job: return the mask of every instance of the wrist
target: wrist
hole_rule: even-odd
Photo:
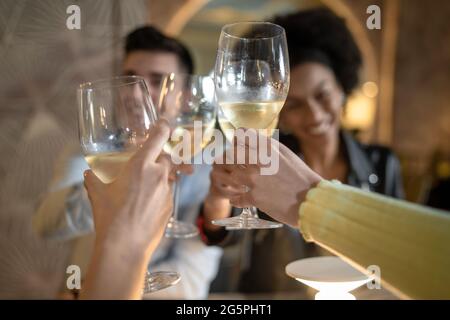
[[[100,235],[96,236],[95,245],[95,249],[99,252],[103,252],[107,253],[112,252],[117,255],[126,256],[128,259],[133,260],[149,259],[156,248],[156,244],[150,243],[132,233],[115,233],[113,234],[111,233],[106,235]]]
[[[213,220],[227,218],[230,214],[231,206],[228,199],[223,197],[210,194],[205,200],[203,206],[203,211],[202,213],[204,218],[203,223],[204,228],[209,231],[216,231],[222,228],[211,223]]]
[[[133,241],[127,241],[127,239],[120,239],[117,237],[102,237],[95,240],[94,250],[85,282],[80,298],[85,299],[141,299],[141,290],[148,264],[151,258],[153,251],[148,250],[143,246]],[[122,280],[114,279],[116,277],[122,278]]]
[[[304,182],[301,183],[300,187],[297,188],[298,191],[297,196],[297,205],[290,211],[291,215],[289,224],[293,227],[298,227],[299,221],[299,213],[300,207],[307,199],[307,195],[310,190],[315,188],[323,179],[318,175],[314,173],[312,173],[310,178],[307,180],[306,187]]]

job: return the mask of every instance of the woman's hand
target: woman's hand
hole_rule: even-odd
[[[237,184],[232,180],[231,175],[232,169],[231,165],[223,164],[219,164],[215,163],[210,175],[210,190],[204,202],[203,213],[205,220],[205,227],[207,230],[214,231],[219,229],[222,227],[211,224],[211,221],[214,220],[226,218],[230,216],[231,212],[231,207],[229,199],[236,196],[241,195],[245,192],[245,187]]]
[[[161,155],[162,148],[169,136],[169,128],[166,122],[162,121],[151,128],[148,139],[145,143],[128,162],[117,178],[112,183],[106,184],[102,183],[91,170],[85,171],[85,183],[92,206],[94,219],[96,236],[99,241],[104,241],[117,238],[132,242],[140,248],[155,249],[161,237],[172,208],[172,195],[168,179],[171,168],[170,160],[167,155]]]
[[[250,188],[248,192],[229,197],[231,204],[237,207],[242,207],[255,206],[275,219],[286,224],[296,227],[298,223],[298,214],[299,206],[304,199],[308,191],[319,183],[322,178],[308,167],[300,158],[285,146],[274,139],[270,139],[269,143],[272,161],[279,161],[278,171],[271,175],[261,175],[261,170],[264,166],[260,164],[256,164],[236,165],[230,166],[230,178],[237,185],[244,185]],[[234,147],[234,153],[235,155],[245,151],[247,163],[249,152],[255,152],[260,156],[257,146],[249,145],[248,142],[256,139],[251,138],[246,140],[246,144],[238,144],[235,140]],[[258,136],[255,130],[249,129],[246,133],[250,136]]]
[[[149,136],[145,143],[128,162],[117,178],[111,184],[104,184],[90,170],[85,173],[85,183],[93,211],[96,236],[94,251],[84,286],[81,291],[81,298],[94,299],[140,299],[144,282],[144,278],[148,263],[162,236],[172,209],[172,195],[169,183],[169,173],[171,169],[171,165],[168,155],[160,155],[164,144],[169,137],[169,128],[167,123],[161,120],[150,129]]]

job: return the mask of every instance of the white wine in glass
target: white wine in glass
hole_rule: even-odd
[[[135,76],[124,76],[81,84],[78,90],[79,130],[79,136],[82,150],[91,169],[102,182],[111,183],[116,179],[127,162],[147,139],[150,126],[156,121],[156,111],[143,78]],[[163,271],[147,273],[143,293],[154,292],[176,284],[180,280],[180,276],[177,272]]]
[[[285,101],[251,102],[223,102],[219,104],[222,109],[225,116],[235,128],[267,129],[278,115],[283,106],[284,102]]]
[[[209,142],[212,136],[215,124],[217,107],[214,98],[214,83],[211,77],[206,76],[183,74],[172,74],[168,75],[163,79],[158,107],[160,117],[167,119],[172,130],[171,137],[164,147],[164,150],[171,155],[172,159],[179,163],[191,163],[192,158],[199,154]],[[186,238],[193,237],[198,235],[198,229],[194,224],[178,220],[178,215],[179,183],[174,182],[174,204],[173,214],[168,223],[165,233],[166,237],[177,238]]]
[[[130,158],[134,155],[135,151],[128,151],[124,152],[111,152],[91,154],[86,155],[85,158],[89,166],[98,178],[104,183],[111,183],[118,175],[125,164]]]
[[[242,22],[224,26],[220,35],[215,67],[214,77],[217,100],[223,114],[234,128],[257,129],[269,129],[278,116],[285,102],[289,87],[289,63],[285,31],[281,26],[266,22]],[[211,223],[231,229],[246,229],[277,228],[283,226],[276,222],[260,219],[252,208],[244,208],[239,216],[213,221]]]
[[[196,127],[192,123],[181,125],[176,126],[173,130],[171,139],[164,145],[164,151],[174,156],[178,156],[179,158],[189,160],[194,157],[199,153],[207,146],[211,139],[213,134],[214,126],[215,122],[211,121],[208,123],[202,123],[201,120],[195,120],[202,124],[196,128],[198,128],[198,133],[195,132]],[[182,147],[179,155],[176,154],[177,146],[180,146],[183,142],[184,137],[189,137],[189,141],[187,142],[189,146],[188,150],[184,150]],[[199,139],[195,139],[197,135],[201,138]]]
[[[232,143],[236,129],[228,119],[224,116],[222,111],[220,107],[218,109],[218,121],[220,128],[224,134],[226,138],[229,143]],[[269,137],[273,135],[274,131],[277,127],[278,123],[278,115],[269,125],[269,126],[263,129],[260,129],[259,132]]]

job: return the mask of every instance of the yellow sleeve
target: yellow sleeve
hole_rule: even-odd
[[[372,265],[380,266],[382,284],[400,296],[418,299],[450,299],[450,213],[417,205],[355,188],[335,182],[323,181],[309,191],[299,210],[299,222],[300,230],[306,240],[315,242],[334,253],[340,256],[360,270]]]

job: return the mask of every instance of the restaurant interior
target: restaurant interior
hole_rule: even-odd
[[[78,233],[87,241],[79,241],[78,236],[58,237],[43,237],[36,232],[33,220],[49,192],[54,192],[57,175],[67,164],[60,161],[69,145],[79,149],[77,89],[81,83],[120,75],[124,56],[124,38],[132,31],[144,25],[150,25],[184,44],[192,55],[196,74],[213,75],[219,38],[223,25],[244,21],[271,21],[273,17],[316,8],[325,8],[343,18],[360,51],[362,59],[358,84],[346,101],[341,117],[341,127],[360,143],[387,146],[399,159],[404,199],[410,202],[449,211],[450,185],[450,2],[446,0],[189,0],[95,0],[59,1],[1,0],[0,5],[0,152],[0,255],[0,299],[74,299],[78,291],[66,286],[69,277],[68,266],[84,259],[74,256],[83,252],[83,258],[91,253],[94,235],[85,231]],[[282,267],[278,274],[280,286],[273,284],[270,289],[252,290],[242,284],[242,269],[252,255],[245,247],[248,242],[240,241],[214,251],[197,239],[180,250],[207,250],[218,261],[205,276],[201,264],[195,272],[195,255],[187,257],[185,270],[167,262],[163,269],[174,267],[181,275],[181,282],[170,288],[152,293],[144,299],[314,299],[317,290],[291,278]],[[401,295],[387,288],[373,290],[364,285],[352,291],[356,299],[403,299]],[[80,25],[71,28],[69,18],[77,13],[81,16]],[[381,19],[378,27],[369,23],[375,13]],[[253,236],[251,231],[240,231],[242,238]],[[203,256],[197,263],[212,264]],[[67,9],[74,3],[79,11]],[[182,284],[189,277],[189,287]],[[76,179],[68,175],[65,182]]]

